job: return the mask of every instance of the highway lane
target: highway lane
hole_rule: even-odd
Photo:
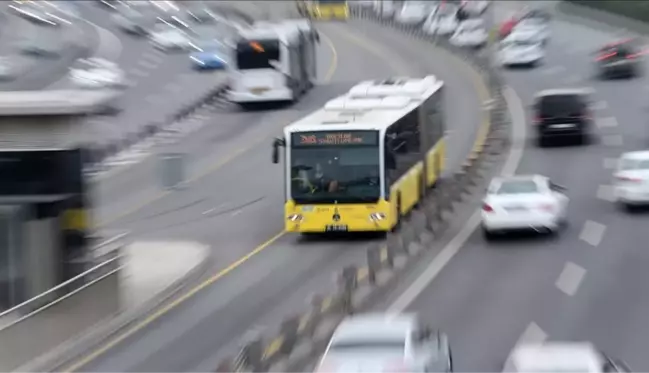
[[[115,225],[144,231],[144,237],[187,237],[200,238],[213,245],[221,274],[212,279],[213,285],[146,327],[81,369],[85,371],[206,371],[214,367],[223,352],[232,352],[243,332],[254,326],[264,327],[277,323],[281,317],[301,309],[311,292],[331,289],[332,273],[347,263],[364,258],[366,246],[377,241],[340,242],[304,241],[293,235],[282,236],[255,249],[252,256],[234,270],[229,264],[282,230],[282,172],[270,165],[269,148],[263,144],[234,160],[186,191],[166,198]],[[318,88],[302,103],[284,112],[271,113],[278,119],[284,117],[285,121],[273,125],[276,134],[284,125],[321,105],[328,99],[343,92],[359,80],[397,75],[435,73],[448,83],[449,126],[463,136],[451,135],[449,149],[468,149],[480,119],[480,102],[473,77],[453,61],[434,52],[429,46],[371,25],[321,25],[322,32],[330,38],[338,51],[340,68],[328,86]],[[457,165],[462,157],[453,152],[449,163]],[[231,187],[236,179],[236,191]]]
[[[599,82],[591,79],[592,53],[599,45],[621,38],[620,30],[600,28],[596,30],[559,17],[553,24],[553,38],[549,45],[546,64],[537,70],[506,72],[506,78],[525,104],[530,104],[534,93],[543,89],[569,86],[594,87],[593,114],[596,118],[599,141],[587,147],[567,147],[538,149],[529,138],[517,174],[537,173],[549,176],[558,183],[567,186],[571,202],[568,228],[557,238],[519,237],[487,244],[478,230],[472,234],[457,253],[406,310],[418,312],[425,321],[449,333],[454,350],[455,369],[459,371],[500,371],[511,349],[520,341],[567,340],[590,340],[610,354],[624,359],[637,371],[648,370],[649,364],[645,347],[648,342],[647,324],[642,318],[647,311],[648,298],[641,288],[648,280],[642,263],[647,260],[645,245],[648,239],[646,214],[630,215],[616,210],[605,190],[611,179],[611,160],[624,151],[646,148],[647,134],[644,122],[646,107],[641,101],[646,92],[646,77],[631,81]],[[531,138],[534,132],[530,127],[528,133]]]
[[[75,22],[73,26],[63,25],[58,28],[50,28],[33,24],[13,14],[6,14],[5,30],[0,41],[0,55],[12,57],[18,66],[15,79],[0,83],[0,90],[6,91],[19,90],[37,90],[46,88],[59,80],[67,72],[67,68],[75,59],[81,57],[87,50],[85,45],[92,32],[85,24]],[[47,38],[48,43],[54,44],[54,48],[60,55],[55,58],[46,58],[26,55],[20,52],[19,44],[27,39]]]

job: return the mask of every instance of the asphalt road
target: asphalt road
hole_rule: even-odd
[[[217,263],[218,279],[187,301],[141,329],[78,369],[82,371],[211,371],[223,353],[233,353],[240,338],[248,329],[276,325],[282,317],[303,309],[309,294],[330,290],[333,284],[333,273],[348,263],[364,259],[366,245],[377,244],[377,239],[334,241],[305,241],[294,235],[282,235],[283,183],[281,170],[270,163],[270,144],[272,135],[278,135],[283,126],[316,109],[360,80],[393,76],[434,74],[447,82],[447,110],[449,133],[449,167],[457,166],[471,147],[481,116],[481,103],[475,78],[462,63],[434,50],[430,45],[362,21],[347,24],[322,24],[319,30],[328,37],[319,52],[320,76],[326,77],[334,60],[337,67],[333,75],[295,106],[270,112],[239,113],[226,111],[215,115],[208,126],[186,139],[182,144],[192,157],[193,175],[204,174],[183,191],[172,193],[133,213],[119,217],[155,193],[154,181],[141,191],[135,190],[128,180],[142,175],[154,175],[155,165],[149,161],[136,166],[99,189],[99,215],[109,229],[131,229],[137,238],[189,238],[212,244]],[[327,47],[329,40],[335,49]]]
[[[457,253],[406,310],[418,313],[425,322],[440,328],[448,333],[452,344],[456,371],[499,371],[515,344],[521,341],[566,340],[589,340],[610,355],[623,359],[636,371],[649,371],[649,357],[645,351],[649,341],[649,324],[645,321],[649,308],[649,296],[645,290],[648,277],[646,269],[649,214],[630,214],[618,210],[610,200],[611,167],[622,152],[647,148],[648,134],[647,128],[647,77],[626,81],[597,81],[592,79],[593,63],[592,52],[605,43],[620,39],[626,32],[599,25],[594,29],[576,20],[558,16],[552,27],[552,39],[548,45],[546,63],[537,69],[506,72],[506,79],[525,104],[531,104],[534,93],[544,89],[575,86],[593,88],[593,111],[597,124],[598,142],[588,146],[538,149],[529,139],[517,174],[540,173],[567,187],[570,199],[569,227],[556,238],[518,237],[487,244],[478,230],[472,234]],[[530,127],[527,135],[532,136],[534,132]]]
[[[111,19],[112,12],[93,1],[78,4],[86,24],[94,30],[96,48],[93,52],[93,56],[115,61],[126,73],[129,85],[120,101],[121,112],[114,116],[97,116],[84,121],[83,126],[87,134],[85,141],[100,144],[106,144],[138,132],[146,125],[166,120],[184,105],[196,100],[216,85],[219,80],[220,72],[198,72],[193,70],[187,52],[167,53],[155,49],[146,38],[126,34],[115,26]],[[69,87],[70,83],[64,78],[51,88],[60,88]]]
[[[0,91],[31,90],[39,90],[55,84],[67,71],[67,67],[77,58],[87,52],[85,35],[92,35],[92,31],[86,24],[76,21],[70,26],[66,25],[56,28],[39,26],[11,13],[7,13],[3,17],[2,33],[0,35],[0,55],[10,57],[18,67],[13,80],[0,82]],[[25,39],[47,38],[48,43],[52,43],[60,55],[56,58],[48,58],[23,55],[17,46]]]

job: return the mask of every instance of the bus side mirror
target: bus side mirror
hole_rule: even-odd
[[[284,146],[284,140],[277,138],[273,141],[272,159],[272,163],[276,164],[279,163],[279,148],[280,146]]]

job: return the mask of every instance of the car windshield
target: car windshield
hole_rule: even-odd
[[[362,139],[363,144],[325,145],[317,143],[329,135],[310,135],[294,134],[291,149],[291,190],[292,198],[298,203],[353,203],[377,201],[380,196],[380,166],[378,140],[378,134],[374,131],[357,131],[352,136],[356,139]],[[303,136],[308,142],[300,144],[297,136]]]
[[[620,165],[620,170],[649,170],[649,159],[637,159],[625,158],[621,160]]]
[[[497,188],[496,193],[501,195],[506,194],[523,194],[538,193],[539,189],[537,183],[532,180],[512,180],[502,182],[500,186]]]
[[[539,115],[544,118],[549,117],[575,117],[581,115],[585,105],[582,103],[581,96],[577,94],[558,94],[556,95],[550,95],[542,97],[538,105]]]
[[[280,58],[280,45],[278,40],[259,40],[255,41],[245,41],[237,43],[236,50],[236,61],[238,70],[263,69],[272,69],[273,67],[270,61],[278,61]]]
[[[538,45],[538,43],[532,41],[520,40],[513,40],[507,41],[502,44],[503,49],[504,48],[525,48],[532,47]]]
[[[405,340],[401,339],[360,339],[348,339],[341,341],[333,342],[328,351],[336,353],[356,353],[379,352],[383,354],[387,353],[402,356],[404,355],[405,347]]]

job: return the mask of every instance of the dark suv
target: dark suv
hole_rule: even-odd
[[[632,40],[625,40],[606,45],[596,52],[596,67],[598,77],[602,79],[613,78],[631,78],[640,74],[641,58],[641,54],[638,50],[636,43]]]
[[[580,144],[588,144],[590,137],[590,133],[592,126],[592,119],[589,112],[588,104],[589,92],[587,90],[575,89],[555,89],[539,92],[536,96],[533,111],[539,146],[546,146],[549,140],[560,138],[566,138],[573,139]]]

